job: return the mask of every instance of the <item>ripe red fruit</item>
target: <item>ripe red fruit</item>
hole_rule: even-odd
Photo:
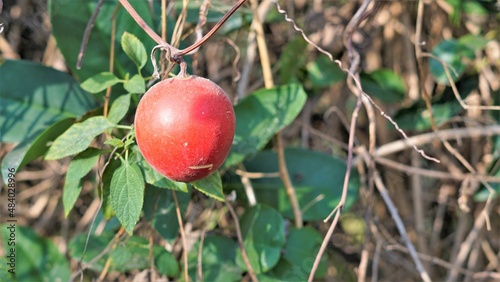
[[[224,161],[228,154],[233,140],[235,128],[235,114],[231,103],[227,95],[218,85],[207,79],[195,76],[175,77],[160,82],[149,89],[141,99],[136,112],[135,121],[135,128],[137,144],[146,161],[159,173],[174,181],[187,182],[198,180],[207,176],[219,168]]]

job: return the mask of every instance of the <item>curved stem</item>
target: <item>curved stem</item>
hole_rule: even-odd
[[[174,53],[173,56],[183,56],[188,54],[194,50],[195,50],[204,43],[214,34],[218,31],[223,24],[228,20],[230,16],[246,2],[246,0],[239,0],[223,17],[209,32],[198,41],[190,46],[184,49]]]
[[[166,45],[171,46],[161,38],[142,18],[131,5],[127,0],[119,0],[120,4],[125,8],[130,15],[143,30],[156,42],[160,45]]]

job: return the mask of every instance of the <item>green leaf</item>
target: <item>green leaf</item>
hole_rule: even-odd
[[[283,255],[279,262],[269,273],[271,277],[277,278],[281,281],[306,281],[309,275],[320,247],[323,240],[323,235],[316,230],[310,227],[305,227],[300,229],[292,228],[291,229],[288,235],[285,247],[283,251]],[[318,279],[325,277],[327,269],[327,257],[324,253],[314,277]]]
[[[149,262],[150,249],[152,250],[153,257],[155,266],[160,274],[170,277],[178,276],[179,268],[177,261],[173,255],[165,250],[165,248],[155,245],[150,248],[148,240],[141,237],[132,236],[119,243],[116,248],[103,254],[105,248],[113,238],[114,233],[111,231],[105,231],[99,236],[91,234],[88,240],[87,246],[87,234],[79,234],[69,242],[69,248],[71,257],[76,260],[80,261],[85,250],[85,254],[82,261],[87,264],[99,255],[103,256],[93,263],[89,264],[89,269],[99,272],[103,270],[109,257],[109,267],[111,271],[123,272],[148,269],[150,267]]]
[[[422,131],[427,130],[431,128],[430,114],[429,112],[423,103],[418,103],[408,108],[404,108],[398,111],[394,116],[394,120],[402,130],[413,130]],[[457,101],[453,101],[442,104],[432,104],[432,110],[435,122],[438,124],[445,122],[462,111],[464,110]]]
[[[116,84],[121,82],[122,80],[117,77],[113,74],[109,72],[102,72],[91,77],[84,81],[81,85],[82,88],[87,91],[91,93],[98,93]]]
[[[130,106],[130,100],[131,94],[128,94],[117,97],[111,106],[108,116],[108,120],[112,122],[113,123],[117,124],[124,118],[128,111]]]
[[[92,233],[87,240],[87,233],[82,233],[78,234],[72,238],[68,244],[68,248],[70,256],[75,260],[85,262],[83,263],[88,263],[98,256],[106,247],[113,238],[114,234],[108,231],[109,232],[104,232],[98,236]],[[105,253],[101,258],[97,260],[93,263],[88,265],[90,270],[98,271],[102,271],[109,255],[109,253]]]
[[[121,38],[121,44],[122,48],[127,55],[135,64],[139,70],[143,68],[147,61],[147,54],[144,46],[140,40],[134,35],[127,32],[124,32]]]
[[[16,277],[18,281],[69,281],[71,275],[69,262],[59,251],[55,244],[51,240],[42,237],[37,234],[30,228],[17,225],[15,227],[15,249],[17,254],[16,259]],[[7,229],[12,225],[4,224],[0,226],[1,230],[0,233],[5,250],[9,250],[13,246],[8,246],[9,238],[11,238],[11,229]]]
[[[103,183],[103,191],[100,189],[98,189],[99,195],[103,199],[102,208],[101,208],[103,215],[106,220],[109,220],[115,216],[115,212],[111,204],[111,199],[110,190],[111,184],[113,177],[114,172],[121,166],[121,160],[112,157],[109,163],[106,167],[103,173],[102,179]]]
[[[68,167],[64,186],[62,199],[64,208],[65,217],[67,217],[69,213],[73,207],[81,191],[83,183],[81,179],[89,173],[101,154],[101,150],[94,148],[89,148],[84,151],[73,158]]]
[[[475,51],[481,50],[485,48],[487,44],[491,41],[482,36],[470,34],[466,34],[458,39],[458,42],[463,45],[468,47],[470,50]]]
[[[4,181],[7,179],[8,170],[13,168],[16,172],[25,165],[29,163],[45,153],[49,148],[47,144],[55,139],[71,126],[74,122],[75,118],[67,118],[55,123],[46,129],[40,134],[36,134],[34,138],[30,138],[26,139],[20,143],[11,151],[6,155],[4,157],[1,163],[1,170]]]
[[[217,282],[221,282],[242,281],[242,269],[235,264],[236,252],[239,247],[237,243],[231,239],[217,235],[207,235],[203,243],[202,250],[202,260],[201,267],[203,267],[203,275],[204,281]],[[198,258],[200,241],[198,241],[191,250],[188,255],[189,275],[193,281],[196,281],[196,277],[198,265]],[[185,277],[180,277],[180,280]]]
[[[345,161],[320,152],[298,148],[289,148],[284,151],[289,174],[302,212],[303,220],[310,221],[323,220],[336,206],[340,200],[342,192],[344,178],[346,171],[346,165]],[[281,178],[271,178],[252,179],[252,183],[258,202],[267,204],[276,208],[284,217],[294,219],[292,208]],[[267,150],[258,154],[250,160],[245,162],[244,165],[248,172],[257,172],[270,173],[278,171],[277,153]],[[355,170],[351,172],[348,188],[347,201],[344,210],[348,210],[357,199],[359,186],[359,176]],[[228,183],[227,188],[242,188],[239,177],[231,178],[233,184]]]
[[[76,81],[68,74],[31,62],[6,60],[0,66],[0,142],[21,142],[39,134],[48,127],[57,122],[64,119],[80,117],[88,111],[97,107],[96,99],[81,89]]]
[[[204,178],[200,180],[192,182],[191,183],[193,186],[195,188],[206,195],[211,197],[220,201],[225,201],[225,198],[222,189],[222,185],[220,176],[218,171],[215,171],[215,172]]]
[[[235,136],[231,150],[223,166],[225,168],[239,163],[249,156],[255,154],[264,147],[277,132],[291,123],[298,115],[304,106],[307,96],[301,85],[295,84],[286,85],[269,89],[262,89],[255,92],[243,99],[239,104],[235,106],[236,124]]]
[[[128,233],[132,235],[135,225],[139,219],[143,204],[145,184],[139,166],[136,164],[130,164],[127,162],[123,162],[121,166],[114,171],[110,185],[111,206],[116,213],[116,215],[120,222]]]
[[[119,1],[104,1],[89,38],[81,69],[76,69],[76,62],[85,29],[90,18],[96,7],[98,0],[74,0],[68,1],[48,0],[48,8],[53,34],[62,53],[73,75],[82,81],[98,73],[109,71],[111,35],[115,30],[115,46],[120,46],[122,35],[126,32],[133,34],[144,44],[146,50],[151,50],[156,44],[131,17],[124,8],[116,10]],[[114,73],[120,77],[124,77],[128,73],[137,72],[137,67],[125,52],[118,51],[114,55]],[[142,1],[128,1],[146,23],[152,27],[158,26],[153,21],[153,10],[148,2]],[[112,29],[112,17],[116,18],[116,30]],[[152,65],[147,65],[145,72],[152,73]],[[167,34],[171,34],[173,25],[169,25]]]
[[[276,265],[281,255],[281,250],[285,243],[285,236],[284,232],[285,222],[281,215],[274,209],[266,205],[258,204],[258,205],[248,208],[243,215],[240,221],[243,243],[251,265],[256,274],[266,272]],[[241,249],[237,249],[237,253],[236,262],[242,269],[246,270],[246,266],[241,255]]]
[[[372,97],[380,100],[387,103],[394,103],[403,101],[405,97],[406,90],[404,84],[403,78],[395,73],[391,70],[387,69],[380,69],[367,74],[361,74],[360,79],[364,92]]]
[[[45,159],[50,160],[60,159],[72,155],[79,153],[87,149],[94,138],[102,133],[106,130],[111,128],[115,125],[103,116],[94,116],[80,123],[77,123],[73,125],[60,136],[56,139],[46,154]]]
[[[145,238],[133,236],[128,239],[126,243],[119,244],[115,250],[114,249],[110,256],[111,261],[110,266],[114,271],[123,272],[135,270],[142,270],[150,267],[149,262],[150,247],[148,242]],[[160,246],[153,245],[151,248],[155,262],[155,266],[159,267],[159,272],[164,275],[173,276],[177,275],[179,271],[179,267],[177,261],[173,255]]]
[[[289,42],[286,45],[283,49],[283,51],[280,56],[279,62],[280,68],[280,80],[283,84],[295,82],[299,82],[299,78],[301,69],[305,68],[307,56],[299,56],[296,54],[303,54],[306,50],[308,45],[306,41],[300,36],[296,36]]]
[[[109,139],[104,142],[104,144],[105,144],[109,145],[113,147],[117,147],[120,148],[124,146],[124,142],[122,140],[115,138],[111,138],[113,139]]]
[[[10,263],[10,259],[8,259],[4,256],[0,256],[0,281],[7,282],[17,282],[15,274],[14,262],[11,268]],[[7,253],[4,255],[8,255],[9,249],[6,249]]]
[[[455,40],[446,40],[433,47],[432,54],[444,62],[447,66],[453,80],[455,83],[464,72],[466,67],[466,58],[472,60],[475,56],[474,52],[467,47],[466,45]],[[438,83],[445,84],[450,84],[442,63],[432,58],[429,61],[430,72]]]
[[[179,225],[174,202],[172,194],[174,191],[158,188],[151,186],[146,186],[143,210],[146,218],[150,223],[166,241],[172,244],[177,238],[179,229]],[[175,191],[177,197],[182,215],[185,215],[189,203],[191,198],[191,193],[176,193]]]
[[[124,84],[124,89],[130,93],[141,93],[139,94],[145,93],[146,89],[145,91],[146,85],[145,87],[145,82],[142,76],[138,74],[135,74],[131,79],[126,81]]]
[[[329,87],[340,81],[345,81],[346,75],[340,68],[337,64],[331,61],[328,57],[324,56],[319,56],[316,60],[308,64],[307,67],[308,77],[314,87],[319,88],[324,88]]]

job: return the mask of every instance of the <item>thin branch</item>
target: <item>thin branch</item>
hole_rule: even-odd
[[[118,4],[112,16],[111,38],[110,47],[110,53],[109,72],[113,74],[114,66],[115,43],[116,33],[116,15],[118,11],[120,6]],[[109,109],[109,102],[111,95],[112,86],[111,86],[106,89],[106,93],[104,97],[103,116],[107,117]]]
[[[280,175],[285,187],[286,192],[288,197],[293,211],[295,223],[295,228],[302,228],[303,226],[302,214],[294,188],[290,178],[288,170],[286,166],[286,162],[285,158],[284,147],[282,139],[281,132],[276,133],[276,146],[278,158],[278,162]]]
[[[270,178],[273,178],[280,177],[280,176],[279,172],[269,173],[253,172],[249,172],[239,168],[240,169],[236,169],[235,172],[237,175],[246,177],[250,179]]]
[[[428,255],[420,253],[418,253],[419,258],[420,258],[425,261],[427,261],[435,265],[450,269],[453,268],[453,264],[450,263],[442,259]],[[388,251],[398,251],[403,252],[409,254],[409,253],[408,249],[401,245],[397,244],[386,245],[385,248]],[[474,275],[474,272],[468,270],[463,268],[456,268],[459,273],[464,274],[470,275]]]
[[[126,9],[129,14],[144,31],[156,42],[160,45],[166,45],[171,46],[165,41],[153,30],[149,26],[135,10],[130,4],[127,0],[119,0],[122,6]]]
[[[76,69],[81,69],[83,57],[85,53],[86,48],[90,35],[92,29],[103,4],[104,0],[99,0],[95,9],[92,15],[87,24],[83,37],[80,49],[77,60]]]
[[[375,155],[376,157],[389,155],[409,148],[413,146],[420,146],[428,143],[439,138],[446,140],[460,138],[474,138],[482,136],[487,137],[495,136],[496,135],[500,135],[500,125],[492,125],[485,127],[473,127],[456,129],[440,130],[438,135],[436,132],[432,132],[410,137],[404,140],[398,140],[381,146],[376,150]]]
[[[203,246],[206,234],[207,228],[207,224],[203,224],[202,231],[200,236],[200,240],[198,252],[197,264],[197,277],[198,281],[204,281],[203,276],[203,268],[202,264],[203,250]],[[207,220],[203,221],[206,222],[210,219],[211,215],[212,212],[215,205],[215,202],[212,198],[211,202],[212,202],[208,211]]]
[[[281,132],[276,133],[276,146],[278,157],[279,171],[282,180],[294,214],[295,226],[300,229],[303,226],[302,215],[295,191],[287,169],[284,151],[284,147]],[[251,0],[251,6],[254,13],[252,24],[252,26],[256,33],[256,38],[261,61],[262,70],[265,87],[270,88],[274,87],[274,82],[272,74],[271,65],[263,28],[262,23],[258,16],[259,5],[257,0]]]
[[[253,206],[257,204],[255,193],[249,177],[247,176],[249,173],[245,171],[244,165],[242,163],[238,164],[239,168],[236,172],[241,177],[241,181],[244,187],[245,191],[249,204],[249,206]]]
[[[479,105],[467,105],[461,97],[454,81],[449,70],[449,65],[445,62],[439,58],[430,53],[423,52],[421,55],[423,57],[428,57],[433,59],[439,62],[442,66],[444,70],[449,82],[452,89],[452,91],[455,97],[459,102],[462,107],[463,108],[467,110],[469,109],[488,110],[496,110],[496,111],[500,110],[500,106],[493,105],[491,106],[485,105],[487,106]]]
[[[177,198],[176,193],[173,189],[172,191],[171,190],[172,194],[174,200],[177,217],[179,225],[179,230],[181,235],[181,239],[183,248],[183,253],[184,273],[184,277],[185,281],[189,281],[188,268],[187,246],[186,236],[182,219],[182,216]]]
[[[417,254],[415,247],[409,239],[407,234],[402,220],[398,213],[398,212],[392,201],[384,184],[377,171],[374,171],[373,176],[377,189],[382,197],[388,209],[405,244],[408,249],[418,271],[423,281],[430,282],[431,280]],[[369,165],[370,157],[366,151],[361,155],[365,163]]]
[[[257,15],[258,11],[258,0],[250,0],[251,5],[253,13],[252,28],[256,33],[256,39],[260,57],[261,61],[261,66],[264,83],[266,88],[270,88],[274,87],[274,82],[272,74],[271,65],[267,45],[265,39],[264,30],[261,22]]]
[[[476,217],[473,228],[469,233],[467,237],[462,243],[453,263],[453,266],[447,278],[447,282],[457,281],[457,275],[459,274],[458,270],[465,261],[474,243],[477,239],[479,235],[481,230],[484,226],[484,225],[488,223],[488,213],[492,210],[492,205],[485,205],[485,207],[481,213]]]
[[[448,172],[440,171],[429,169],[424,169],[411,166],[407,165],[388,159],[381,157],[375,157],[375,162],[393,169],[401,171],[409,175],[418,175],[433,178],[447,180],[452,180],[463,181],[469,178],[475,181],[481,179],[486,182],[495,183],[500,183],[500,177],[485,175],[457,174],[453,174]]]
[[[424,8],[424,1],[420,0],[418,4],[417,19],[417,26],[416,35],[415,50],[421,78],[420,81],[420,86],[427,109],[429,112],[429,116],[432,130],[437,134],[441,142],[450,153],[468,170],[473,174],[477,173],[475,168],[446,140],[441,138],[441,135],[437,128],[432,111],[432,108],[430,98],[423,84],[424,73],[423,75],[422,57],[430,57],[439,61],[443,66],[449,82],[452,87],[454,94],[463,108],[469,108],[469,106],[464,103],[461,99],[457,89],[454,83],[448,68],[448,65],[438,58],[428,53],[423,53],[421,49],[420,38],[421,33]],[[490,223],[488,210],[489,210],[491,202],[495,193],[494,189],[487,182],[480,180],[483,185],[488,189],[489,193],[487,201],[482,213],[484,214],[486,222],[487,229],[490,230]],[[470,108],[483,109],[500,109],[500,107],[495,106],[491,107],[484,107],[476,106]]]
[[[243,260],[247,268],[248,273],[250,277],[253,282],[257,282],[258,280],[253,269],[248,257],[246,250],[244,246],[240,227],[238,217],[235,211],[227,199],[226,198],[225,203],[227,208],[235,224],[235,226],[238,242],[240,247]]]
[[[336,226],[341,213],[347,199],[348,185],[352,167],[355,133],[357,119],[362,103],[362,96],[358,95],[356,106],[352,114],[349,133],[347,166],[344,181],[341,199],[336,207],[332,212],[325,220],[326,221],[334,214],[336,213],[335,217],[328,231],[323,240],[323,242],[317,254],[311,271],[309,275],[308,281],[312,282],[316,271],[319,265],[322,256],[331,237]],[[359,54],[352,46],[352,39],[351,37],[355,30],[363,19],[367,16],[365,13],[371,0],[364,0],[362,4],[351,19],[346,28],[344,35],[344,45],[348,52],[351,65],[350,68],[350,73],[356,71],[359,65]],[[362,92],[362,88],[358,86],[360,91]],[[372,10],[367,13],[369,14],[374,10]]]
[[[294,29],[300,33],[305,41],[307,42],[317,50],[323,54],[329,57],[329,58],[332,62],[334,60],[332,55],[328,52],[320,47],[311,40],[308,37],[305,33],[304,30],[297,26],[297,25],[294,20],[289,17],[287,12],[286,11],[282,9],[277,0],[272,0],[273,3],[275,3],[278,12],[285,16],[285,20],[288,22],[292,23]]]
[[[320,249],[317,255],[314,263],[308,278],[308,282],[313,282],[315,273],[319,265],[319,262],[317,264],[316,261],[321,261],[320,260],[328,244],[337,224],[340,217],[340,211],[336,212],[336,213],[331,225],[330,226],[320,247]],[[324,239],[329,238],[326,240]]]
[[[223,17],[209,32],[198,41],[194,44],[184,49],[174,53],[173,55],[182,56],[189,54],[194,50],[196,49],[204,43],[214,34],[219,30],[224,23],[228,20],[230,16],[246,2],[246,0],[239,0]]]

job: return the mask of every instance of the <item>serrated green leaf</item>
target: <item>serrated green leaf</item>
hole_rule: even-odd
[[[114,99],[116,100],[112,103],[108,116],[108,120],[116,124],[117,124],[124,118],[128,111],[130,107],[130,99],[131,95],[130,94],[126,94]]]
[[[79,153],[87,149],[94,138],[102,133],[106,130],[111,128],[115,125],[106,118],[102,116],[94,116],[80,123],[77,123],[73,125],[60,136],[56,139],[49,149],[44,159],[51,160],[59,159]]]
[[[109,72],[102,72],[91,77],[84,81],[81,85],[82,88],[87,91],[91,93],[98,93],[116,84],[121,82],[122,80],[117,77],[113,74]]]
[[[215,171],[215,172],[206,177],[202,179],[197,181],[191,182],[194,188],[207,195],[220,201],[225,201],[225,198],[222,189],[222,185],[220,176],[218,171]]]
[[[55,244],[50,240],[40,236],[34,231],[27,227],[17,225],[15,228],[15,241],[16,259],[17,263],[15,268],[17,281],[69,281],[71,275],[69,263],[63,254],[61,254]],[[12,238],[8,228],[9,224],[0,225],[0,236],[4,246],[4,250],[8,250],[13,247],[8,245],[8,238]]]
[[[239,104],[235,106],[236,124],[235,136],[231,150],[223,166],[223,168],[238,164],[250,155],[254,155],[266,145],[269,141],[277,132],[291,123],[298,115],[306,102],[307,96],[301,85],[295,84],[289,84],[269,89],[262,89],[255,92],[243,99]]]
[[[115,138],[111,138],[113,139],[109,139],[104,142],[104,144],[105,144],[109,145],[113,147],[117,147],[120,148],[124,146],[124,142],[122,140]]]
[[[35,137],[26,139],[20,143],[2,159],[1,166],[2,177],[6,182],[9,167],[17,171],[25,165],[29,163],[45,153],[48,149],[47,143],[51,142],[59,136],[73,124],[75,119],[73,118],[68,118],[57,122],[43,131],[41,134],[35,134]]]
[[[138,74],[136,74],[131,78],[124,83],[124,89],[130,93],[138,93],[140,94],[145,93],[145,82],[142,76]]]
[[[123,162],[121,166],[114,171],[110,185],[110,189],[111,205],[116,213],[116,215],[122,225],[129,234],[132,234],[135,226],[139,219],[143,204],[145,184],[139,166],[136,164],[130,164],[127,162]]]
[[[64,209],[65,217],[67,217],[69,213],[72,209],[77,199],[80,194],[82,187],[82,178],[89,173],[101,154],[101,150],[94,148],[89,148],[84,151],[73,158],[68,167],[65,182],[63,189],[63,194],[62,198]]]
[[[124,32],[121,38],[121,42],[122,48],[127,55],[136,65],[139,70],[143,68],[147,61],[147,54],[144,46],[140,40],[134,35],[127,32]]]
[[[78,118],[99,105],[93,96],[82,90],[76,81],[66,73],[32,62],[19,60],[15,61],[5,60],[0,66],[0,141],[5,143],[18,142],[33,138],[48,127],[61,120],[71,118]]]
[[[108,220],[112,219],[116,214],[111,204],[110,188],[113,177],[114,172],[121,166],[121,162],[119,159],[111,158],[109,163],[106,167],[103,173],[102,179],[103,183],[103,189],[98,189],[99,195],[103,200],[102,206],[101,210],[105,219]]]
[[[253,268],[256,274],[266,272],[274,267],[278,262],[281,255],[281,250],[285,243],[285,222],[281,215],[274,209],[266,205],[258,204],[258,205],[248,208],[243,215],[240,221],[243,243],[248,256],[249,261]],[[237,249],[237,253],[236,262],[242,269],[247,270],[246,266],[242,258],[241,249]]]

